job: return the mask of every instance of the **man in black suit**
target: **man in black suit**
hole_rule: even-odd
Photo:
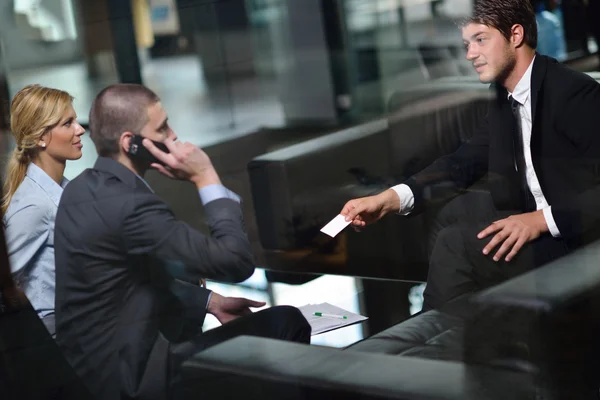
[[[97,96],[90,111],[91,137],[100,156],[95,165],[70,182],[63,194],[57,213],[55,231],[57,341],[68,360],[98,399],[173,399],[182,397],[180,366],[185,359],[199,351],[240,334],[254,335],[309,343],[311,329],[301,313],[293,307],[275,307],[255,313],[249,310],[265,304],[241,298],[228,298],[206,289],[199,283],[205,278],[239,283],[251,276],[255,268],[249,241],[245,233],[239,198],[223,186],[208,156],[199,148],[189,143],[178,142],[168,123],[167,115],[155,93],[140,85],[121,84],[108,87]],[[189,181],[198,188],[212,235],[206,236],[178,220],[141,177],[150,165],[171,178]],[[128,153],[134,135],[143,136],[143,143],[161,163],[151,163]],[[204,334],[201,330],[206,312],[213,314],[223,325]],[[170,153],[161,152],[150,140],[164,143]]]
[[[535,16],[530,2],[519,0],[480,0],[475,3],[474,15],[461,27],[468,60],[472,62],[482,82],[490,82],[497,95],[479,132],[455,152],[441,158],[403,183],[375,196],[350,200],[340,212],[359,229],[389,213],[414,214],[435,202],[461,193],[444,209],[430,260],[430,269],[424,297],[424,309],[436,308],[453,298],[500,282],[562,256],[599,237],[600,225],[600,85],[588,76],[569,69],[553,59],[536,54],[537,32]],[[487,174],[490,193],[463,194],[466,189]],[[428,197],[426,188],[444,181],[434,192],[442,197]],[[440,187],[448,187],[450,192],[443,192]]]

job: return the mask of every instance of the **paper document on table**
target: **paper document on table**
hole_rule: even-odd
[[[346,221],[344,216],[340,214],[337,216],[321,229],[321,233],[322,232],[326,234],[333,238],[346,227],[351,223]]]
[[[322,333],[369,319],[364,316],[350,312],[341,308],[334,306],[328,303],[323,303],[319,304],[309,304],[298,308],[311,326],[312,330],[312,335],[316,335]],[[316,313],[324,314],[322,316],[314,315]]]

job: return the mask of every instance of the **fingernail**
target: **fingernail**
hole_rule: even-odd
[[[483,254],[487,255],[488,254],[488,250],[486,249],[484,249],[483,252]]]
[[[499,259],[499,258],[495,256],[493,259],[495,259],[493,260],[497,262]]]

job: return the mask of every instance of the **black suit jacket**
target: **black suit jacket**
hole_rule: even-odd
[[[212,236],[208,237],[177,220],[164,202],[127,168],[112,159],[99,158],[93,169],[88,169],[69,183],[62,195],[57,214],[55,228],[57,341],[68,360],[98,399],[163,399],[168,396],[170,372],[170,343],[185,340],[200,333],[210,291],[197,285],[202,277],[231,282],[243,281],[253,273],[254,265],[250,244],[244,231],[241,207],[237,202],[225,198],[206,204],[205,209]]]
[[[533,165],[545,197],[552,208],[553,217],[561,234],[570,249],[599,238],[600,220],[600,84],[587,75],[574,71],[552,59],[538,54],[533,65],[531,86],[532,124],[531,150]],[[411,188],[415,197],[415,210],[419,211],[430,202],[434,202],[439,199],[425,197],[425,187],[444,181],[455,194],[467,188],[487,173],[491,192],[496,207],[500,210],[514,210],[529,211],[525,205],[520,178],[514,167],[513,136],[514,123],[506,89],[496,87],[497,95],[491,106],[485,122],[477,134],[454,153],[441,158],[406,182]]]

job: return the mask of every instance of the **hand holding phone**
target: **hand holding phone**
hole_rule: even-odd
[[[128,152],[132,156],[137,159],[145,161],[149,163],[157,163],[163,165],[167,165],[162,161],[160,160],[151,153],[143,144],[144,137],[137,135],[133,135]],[[169,153],[170,152],[166,145],[160,142],[152,141],[152,142],[156,148],[165,153]]]
[[[214,168],[210,159],[206,153],[198,147],[188,142],[175,142],[169,138],[159,144],[167,146],[168,153],[161,151],[152,140],[144,139],[141,144],[159,161],[151,164],[151,166],[163,174],[173,179],[186,180],[192,182],[199,188],[212,184],[221,184],[220,180]]]

